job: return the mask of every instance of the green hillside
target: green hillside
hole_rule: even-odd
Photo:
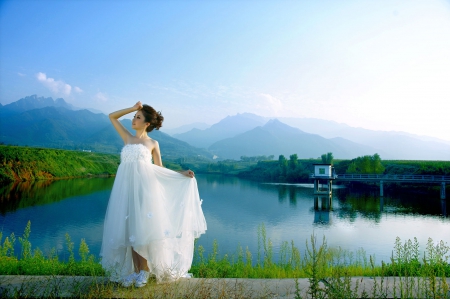
[[[46,179],[57,179],[89,176],[110,175],[115,174],[120,160],[118,155],[54,149],[37,148],[0,145],[0,161],[1,165],[0,174],[0,183],[4,183],[16,181],[28,181]]]
[[[15,112],[0,110],[0,143],[11,145],[27,146],[49,148],[56,148],[68,150],[90,150],[94,152],[100,152],[114,154],[120,153],[124,143],[110,122],[108,116],[100,113],[93,113],[87,110],[69,110],[62,107],[46,107],[22,112]],[[159,142],[163,160],[184,157],[197,157],[201,156],[211,160],[213,155],[206,150],[194,147],[183,141],[174,138],[155,129],[148,135]],[[131,120],[122,118],[121,123],[132,133]]]

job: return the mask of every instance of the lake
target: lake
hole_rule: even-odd
[[[402,192],[391,192],[386,189],[384,198],[379,198],[378,189],[361,190],[334,186],[331,207],[325,198],[320,198],[315,202],[312,184],[270,184],[245,180],[230,176],[197,174],[197,180],[203,209],[208,226],[207,233],[198,240],[198,244],[204,246],[207,254],[212,250],[213,241],[217,240],[220,254],[234,254],[239,246],[248,247],[256,261],[258,249],[258,228],[263,225],[274,246],[275,260],[283,241],[293,241],[303,254],[305,249],[305,243],[314,234],[320,243],[325,235],[328,247],[340,247],[355,253],[364,250],[367,255],[373,255],[377,264],[390,260],[396,237],[400,237],[402,242],[416,237],[422,249],[426,246],[429,237],[436,243],[441,240],[450,243],[450,232],[449,201],[440,199],[437,194]],[[100,250],[105,212],[114,178],[85,178],[50,182],[42,181],[32,184],[26,182],[0,187],[0,229],[4,238],[14,232],[17,237],[22,235],[27,222],[31,221],[31,241],[33,248],[39,247],[45,254],[55,247],[61,258],[67,258],[64,234],[69,233],[77,252],[81,238],[85,239],[92,253],[98,256]],[[20,253],[20,245],[16,241],[16,253]]]

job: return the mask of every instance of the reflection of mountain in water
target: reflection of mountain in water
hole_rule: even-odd
[[[60,201],[69,197],[87,195],[98,191],[111,190],[114,178],[82,178],[78,179],[63,180],[51,181],[47,180],[30,182],[17,182],[0,187],[0,213],[3,215],[8,212],[27,207],[54,203]]]

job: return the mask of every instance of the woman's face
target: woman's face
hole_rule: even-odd
[[[132,128],[136,130],[143,129],[145,129],[146,128],[148,123],[145,122],[145,119],[141,111],[138,111],[134,116],[132,122]]]

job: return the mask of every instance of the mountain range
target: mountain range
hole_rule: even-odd
[[[92,112],[87,110],[70,110],[71,106],[62,99],[54,101],[50,98],[41,98],[36,105],[24,105],[24,101],[11,103],[0,107],[0,142],[8,144],[70,149],[83,150],[91,150],[99,152],[119,153],[123,145],[123,141],[113,127],[105,114]],[[201,156],[207,158],[212,158],[212,154],[205,150],[199,149],[155,129],[148,135],[159,141],[163,158],[176,158],[186,156]],[[131,120],[125,118],[121,123],[132,133]],[[52,105],[42,107],[43,102]],[[27,96],[26,101],[32,99]]]
[[[383,159],[420,160],[450,160],[450,142],[429,136],[420,136],[404,132],[386,131],[377,131],[353,127],[332,121],[310,118],[276,118],[279,122],[285,124],[285,127],[278,126],[277,134],[281,136],[290,136],[288,144],[285,140],[280,140],[266,135],[269,128],[264,126],[270,122],[271,118],[263,117],[248,113],[228,117],[205,130],[195,129],[172,136],[185,141],[192,145],[205,148],[222,158],[238,158],[242,155],[253,156],[258,155],[262,152],[278,155],[277,152],[284,153],[296,149],[291,153],[296,153],[303,158],[317,157],[326,152],[333,152],[335,157],[347,159],[362,155],[372,155],[377,152]],[[312,154],[310,148],[314,143],[317,147],[315,149],[316,154]],[[299,129],[296,134],[288,133],[293,128]],[[317,142],[309,135],[315,135],[321,142]],[[267,151],[260,146],[264,144]],[[233,143],[233,149],[228,149]],[[242,122],[246,126],[241,126]],[[261,133],[266,130],[266,134]]]
[[[5,117],[18,113],[40,108],[49,107],[60,107],[65,108],[69,110],[88,110],[94,113],[101,113],[103,112],[94,109],[86,108],[79,108],[72,105],[68,103],[62,98],[58,98],[54,100],[50,97],[47,98],[43,97],[39,97],[36,95],[31,95],[9,104],[0,106],[0,116]]]
[[[450,160],[450,142],[427,136],[419,136],[403,132],[376,131],[353,127],[331,121],[308,118],[283,118],[273,119],[249,113],[243,113],[232,116],[228,116],[212,126],[200,122],[165,131],[172,132],[172,136],[160,131],[154,131],[149,135],[159,141],[162,153],[167,158],[194,156],[200,156],[210,159],[214,155],[220,159],[238,159],[242,156],[272,155],[276,157],[281,154],[288,156],[295,153],[300,158],[318,158],[322,153],[332,152],[335,158],[346,159],[377,153],[384,159],[421,160]],[[0,105],[0,143],[73,149],[82,149],[113,153],[118,153],[124,144],[110,123],[107,115],[76,108],[61,99],[44,98],[33,95],[7,105]],[[126,119],[121,122],[131,131],[131,121]]]
[[[163,132],[172,136],[175,134],[179,134],[187,132],[193,129],[196,129],[203,130],[208,128],[212,126],[211,125],[201,122],[197,122],[193,123],[174,128],[168,128],[164,127],[160,129]]]
[[[227,138],[233,137],[241,133],[243,133],[256,127],[264,125],[267,121],[265,118],[251,113],[245,113],[234,116],[228,116],[217,123],[206,129],[202,130],[195,128],[187,132],[179,134],[174,134],[173,137],[184,141],[194,146],[201,148],[207,148],[217,141]]]
[[[374,149],[370,147],[362,145],[340,138],[327,139],[315,134],[306,133],[297,128],[292,127],[285,124],[276,119],[268,121],[265,125],[257,127],[253,129],[230,138],[227,138],[214,143],[208,149],[216,155],[220,157],[225,157],[237,159],[241,156],[273,155],[277,156],[281,154],[288,156],[292,154],[296,154],[302,158],[316,158],[323,153],[332,152],[335,157],[350,159],[358,156],[372,154],[374,153]]]

